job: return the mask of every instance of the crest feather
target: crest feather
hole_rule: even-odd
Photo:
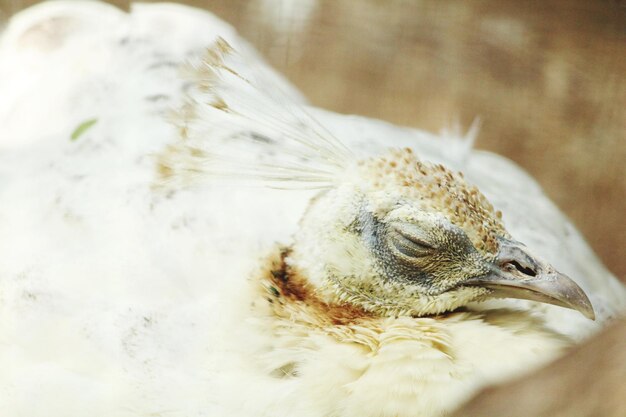
[[[351,151],[317,121],[300,105],[295,103],[271,78],[265,69],[238,53],[221,37],[201,57],[191,62],[183,70],[191,85],[186,101],[172,116],[171,121],[178,127],[179,140],[158,155],[158,171],[163,186],[170,183],[187,184],[213,178],[237,179],[278,188],[328,188],[335,184],[338,177],[355,159]]]

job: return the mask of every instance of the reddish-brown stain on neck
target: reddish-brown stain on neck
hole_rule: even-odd
[[[289,248],[282,248],[278,254],[270,256],[267,270],[262,274],[266,289],[269,302],[274,305],[273,309],[278,315],[283,309],[286,303],[296,304],[301,310],[305,310],[318,320],[320,326],[331,325],[347,325],[373,317],[372,314],[358,307],[345,303],[330,303],[323,300],[304,276],[295,268],[288,264],[287,259],[291,251]]]

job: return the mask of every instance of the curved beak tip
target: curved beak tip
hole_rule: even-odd
[[[595,320],[595,312],[592,304],[588,297],[581,287],[570,278],[563,274],[557,272],[553,284],[544,289],[544,293],[550,300],[546,300],[546,302],[579,311],[582,315],[591,320]]]
[[[581,311],[583,310],[577,310],[579,311],[583,314],[582,315],[586,317],[590,320],[596,321],[596,313],[597,312],[593,311],[593,307],[589,306],[589,309],[587,310]]]
[[[573,308],[580,312],[584,316],[589,319],[595,321],[596,317],[595,312],[593,306],[587,296],[583,292],[584,298],[580,298],[578,303],[573,303],[571,308]]]

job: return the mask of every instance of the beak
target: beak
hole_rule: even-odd
[[[501,240],[499,253],[491,266],[491,271],[485,275],[473,278],[463,284],[483,287],[492,290],[491,296],[499,298],[513,298],[531,300],[555,305],[576,310],[591,320],[595,320],[595,314],[590,301],[584,292],[575,282],[565,275],[557,271],[549,264],[530,254],[524,245],[519,242],[506,240]]]

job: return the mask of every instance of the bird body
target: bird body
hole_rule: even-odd
[[[363,416],[444,415],[479,388],[543,364],[620,312],[624,305],[624,288],[596,259],[580,235],[527,174],[500,156],[471,150],[471,141],[454,134],[438,136],[359,117],[338,115],[306,106],[297,92],[262,63],[234,30],[208,13],[173,5],[135,5],[130,15],[99,3],[57,2],[38,6],[15,17],[4,33],[0,50],[0,200],[0,253],[4,253],[0,271],[0,408],[11,415],[118,416]],[[527,300],[487,299],[491,288],[459,284],[477,275],[486,276],[504,249],[529,254],[512,236],[575,280],[590,298],[598,321],[592,322],[575,311]],[[235,82],[261,72],[267,81],[265,90],[235,83],[235,90],[223,89],[214,76],[228,66]],[[445,268],[430,268],[425,252],[446,247]],[[232,48],[244,59],[234,67],[225,61]],[[240,184],[255,178],[284,190]],[[421,253],[404,263],[387,261],[416,251]],[[179,67],[191,59],[192,66],[182,78]],[[186,185],[209,177],[200,188]],[[548,267],[537,260],[538,275]],[[311,143],[307,138],[328,129]],[[419,281],[407,272],[420,270]]]

